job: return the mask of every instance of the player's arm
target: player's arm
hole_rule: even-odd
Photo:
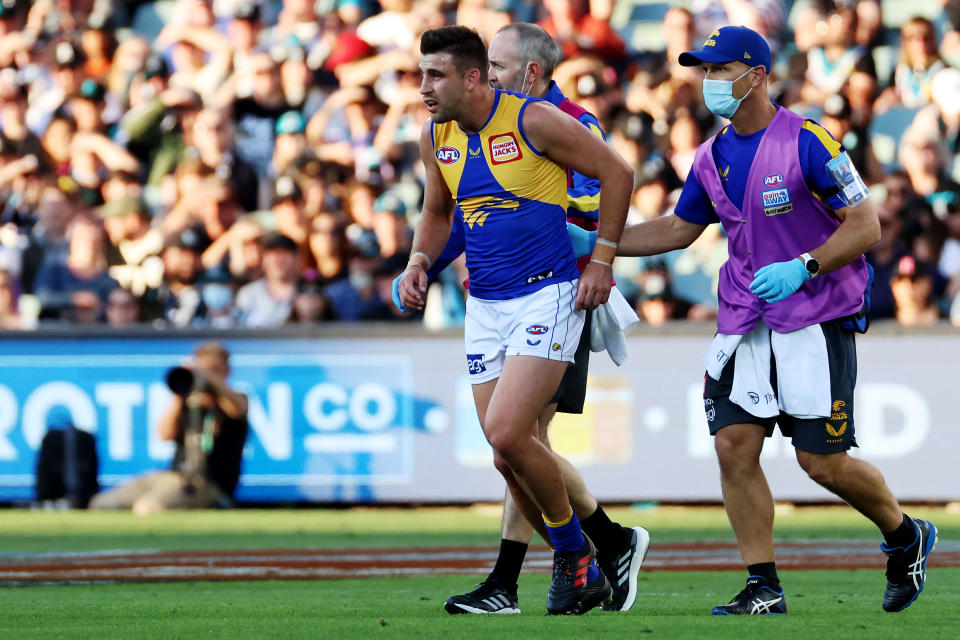
[[[427,271],[435,260],[440,256],[449,239],[451,228],[453,200],[440,171],[433,159],[432,123],[428,120],[421,132],[420,148],[426,176],[423,208],[415,231],[410,260],[398,286],[400,300],[404,308],[418,310],[423,308],[428,280]]]
[[[707,225],[692,223],[676,215],[666,215],[633,225],[627,226],[624,230],[617,251],[617,255],[624,256],[651,256],[687,247],[691,244],[703,233]]]
[[[627,227],[624,231],[618,250],[618,255],[627,256],[649,256],[687,247],[700,236],[709,224],[719,221],[711,200],[698,181],[695,173],[691,172],[685,182],[673,215],[663,216]]]
[[[881,229],[875,207],[865,184],[844,148],[820,125],[812,121],[806,121],[801,132],[802,139],[801,163],[805,178],[811,188],[833,209],[841,224],[822,245],[808,249],[808,253],[819,262],[821,274],[837,270],[856,259],[872,247],[880,238]]]
[[[633,186],[633,171],[621,157],[574,118],[557,110],[548,103],[529,103],[524,111],[522,126],[527,137],[536,149],[558,164],[600,181],[603,196],[600,200],[598,214],[599,218],[598,239],[589,263],[581,276],[577,297],[577,308],[592,309],[607,301],[612,281],[612,262],[625,222]]]

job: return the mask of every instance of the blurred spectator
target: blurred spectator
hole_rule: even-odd
[[[503,10],[504,3],[489,3],[484,0],[461,0],[457,3],[456,18],[456,24],[468,25],[477,30],[485,42],[489,43],[500,29],[511,22],[510,14]]]
[[[30,106],[27,112],[26,121],[32,131],[42,131],[46,128],[55,112],[64,105],[67,99],[78,92],[83,78],[83,64],[85,60],[83,53],[75,44],[65,39],[48,48],[53,57],[50,63],[53,82],[35,95],[31,95]]]
[[[280,326],[288,320],[297,291],[298,265],[298,245],[293,239],[278,233],[271,233],[262,238],[263,255],[262,262],[263,277],[244,286],[237,292],[236,303],[241,326],[263,328]]]
[[[158,288],[146,291],[144,301],[151,318],[174,327],[187,327],[201,320],[206,315],[198,285],[203,272],[200,258],[202,250],[202,241],[198,233],[192,229],[185,229],[168,241],[161,255],[164,267],[163,282]]]
[[[928,326],[936,323],[939,318],[939,311],[933,296],[933,281],[927,264],[910,255],[906,255],[899,259],[890,280],[890,284],[896,306],[896,319],[900,325],[909,327],[920,326]]]
[[[204,166],[220,179],[228,181],[244,210],[251,211],[257,208],[257,176],[253,167],[236,155],[233,143],[234,127],[229,118],[229,114],[223,110],[208,108],[198,112],[193,122],[192,146],[188,153],[195,156]]]
[[[947,290],[948,299],[954,299],[960,292],[960,207],[955,205],[950,207],[944,221],[947,236],[942,247],[938,264],[938,271],[950,280]]]
[[[707,38],[712,31],[722,26],[733,25],[745,26],[761,34],[767,41],[774,56],[780,50],[780,35],[787,13],[784,0],[693,0],[690,7],[692,13],[696,18],[696,33],[701,41]]]
[[[0,330],[8,331],[28,328],[19,311],[18,304],[19,293],[17,284],[10,272],[4,269],[0,269]]]
[[[275,131],[277,121],[283,113],[289,110],[280,85],[279,70],[268,52],[255,52],[251,57],[251,71],[253,75],[251,96],[237,99],[233,103],[233,118],[236,123],[235,147],[237,155],[254,169],[260,181],[258,208],[266,208],[269,204],[269,190],[266,180],[270,172],[270,164],[274,154]]]
[[[306,123],[301,113],[294,111],[287,111],[277,119],[275,129],[275,140],[272,165],[273,170],[278,174],[284,173],[293,162],[307,150],[307,144],[305,132]]]
[[[626,55],[625,45],[620,37],[609,24],[609,15],[595,15],[590,12],[592,4],[584,0],[545,0],[544,7],[548,13],[547,17],[537,23],[545,29],[561,47],[564,59],[569,59],[578,54],[585,53],[595,55],[611,64],[622,63]]]
[[[952,159],[936,128],[918,121],[908,128],[901,139],[898,154],[899,161],[909,178],[913,191],[924,198],[938,217],[942,218],[945,214],[948,205],[960,202],[960,185],[946,173]]]
[[[703,138],[703,134],[697,121],[688,115],[682,115],[676,119],[670,129],[669,139],[670,143],[669,160],[673,169],[681,180],[685,180],[693,164],[694,157],[698,146]]]
[[[139,197],[126,195],[111,200],[97,209],[96,214],[103,222],[109,242],[105,253],[109,267],[109,273],[124,287],[131,290],[135,295],[143,295],[148,288],[157,288],[162,281],[163,265],[160,256],[164,243],[163,237],[159,230],[152,227],[149,213]]]
[[[68,225],[66,232],[68,251],[65,262],[61,262],[55,255],[46,255],[34,282],[34,291],[41,305],[43,317],[68,319],[72,312],[78,320],[93,321],[99,318],[104,303],[110,290],[120,285],[107,274],[104,231],[101,223],[85,213],[78,212]]]
[[[169,81],[171,87],[190,89],[202,96],[205,102],[210,101],[226,77],[232,63],[233,50],[230,41],[224,36],[211,27],[196,24],[172,23],[166,26],[157,38],[157,44],[163,48],[171,48],[170,55],[173,62],[173,71]]]
[[[201,297],[205,312],[205,317],[201,319],[197,325],[213,329],[224,329],[236,326],[238,313],[235,304],[235,298],[233,289],[230,284],[230,274],[222,271],[213,271],[205,278],[201,288]]]
[[[833,7],[825,17],[821,44],[810,49],[807,55],[806,83],[803,92],[804,100],[811,104],[821,104],[824,98],[830,94],[840,92],[856,70],[875,77],[874,63],[866,47],[857,44],[856,39],[857,17],[856,12],[847,5]]]
[[[75,208],[74,202],[70,201],[65,193],[53,185],[47,185],[42,188],[37,209],[37,223],[30,231],[26,238],[26,246],[23,250],[22,257],[21,282],[25,292],[33,292],[35,278],[43,262],[65,264],[69,249],[66,237],[66,230]]]
[[[931,101],[933,77],[947,66],[938,54],[938,38],[934,24],[926,18],[918,16],[910,19],[900,28],[900,48],[899,57],[894,72],[894,82],[878,98],[875,104],[875,110],[880,113],[893,106],[913,108],[924,106]]]
[[[297,41],[274,48],[272,53],[274,57],[280,64],[280,76],[281,86],[285,100],[291,108],[309,118],[323,104],[328,92],[320,88],[315,82],[315,70],[310,66],[305,49]]]
[[[625,103],[631,113],[649,113],[654,120],[666,124],[678,109],[686,109],[692,113],[703,107],[699,86],[702,75],[698,68],[681,66],[678,61],[679,54],[697,48],[693,14],[686,8],[670,7],[665,14],[662,31],[666,46],[664,53],[648,56],[643,62],[642,70],[635,75],[628,88]]]
[[[283,175],[276,179],[274,187],[272,212],[277,231],[293,240],[305,251],[308,232],[307,228],[308,224],[304,211],[303,193],[293,178],[288,175]]]
[[[232,3],[232,14],[225,25],[226,36],[233,48],[232,55],[232,74],[228,82],[234,84],[236,97],[248,97],[252,92],[252,81],[253,74],[250,64],[252,56],[258,44],[262,32],[261,9],[259,4],[251,0],[237,0]]]
[[[106,129],[103,118],[106,90],[100,83],[88,78],[81,83],[78,93],[68,99],[67,110],[76,124],[77,130],[83,132],[106,133]]]
[[[832,94],[825,99],[820,123],[830,134],[833,138],[843,144],[855,166],[859,169],[866,183],[871,184],[881,181],[883,176],[883,169],[874,154],[867,130],[861,126],[855,126],[852,116],[852,111],[849,100],[842,94]]]
[[[935,129],[939,132],[939,137],[951,155],[950,166],[954,171],[957,167],[957,156],[960,152],[960,70],[950,67],[942,70],[935,75],[931,84],[931,98],[932,104],[927,106],[917,115],[914,122],[919,125]]]
[[[384,298],[379,294],[374,277],[381,262],[379,248],[375,234],[371,231],[352,226],[348,231],[352,252],[349,262],[348,278],[336,281],[325,288],[325,296],[330,302],[334,318],[341,321],[351,321],[384,319],[392,316],[388,307],[393,305],[389,297]]]
[[[407,220],[407,207],[395,192],[388,191],[381,194],[374,203],[373,211],[372,228],[375,233],[380,250],[380,254],[384,259],[399,255],[405,258],[409,255],[412,244],[413,232]]]
[[[299,286],[293,302],[291,315],[289,321],[296,323],[314,323],[328,320],[330,315],[329,304],[323,294],[323,288],[317,281],[305,280]]]
[[[879,319],[895,317],[895,305],[891,285],[891,280],[896,266],[900,259],[909,252],[901,237],[902,222],[899,213],[899,209],[894,198],[888,195],[885,201],[877,204],[877,213],[881,229],[881,237],[866,254],[867,259],[874,268],[875,278],[871,298],[870,318]]]
[[[119,287],[110,291],[106,300],[105,311],[106,321],[109,326],[117,328],[129,326],[140,322],[140,304],[136,297],[126,289]]]
[[[348,273],[346,253],[347,249],[347,242],[345,232],[346,225],[333,214],[327,213],[322,213],[311,219],[308,245],[313,264],[319,281],[326,284],[346,278]]]

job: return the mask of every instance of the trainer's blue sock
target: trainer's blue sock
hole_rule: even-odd
[[[576,514],[571,508],[571,515],[567,520],[559,523],[553,523],[544,518],[544,522],[554,548],[558,552],[578,551],[584,547],[586,541]],[[594,560],[588,570],[588,580],[593,581],[599,576],[599,568]]]

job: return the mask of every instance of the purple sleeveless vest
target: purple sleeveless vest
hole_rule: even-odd
[[[787,332],[856,313],[862,306],[867,277],[865,258],[861,256],[839,270],[810,279],[785,300],[771,304],[761,300],[748,289],[755,272],[765,265],[795,258],[823,244],[841,223],[834,213],[810,192],[803,177],[799,158],[798,141],[804,118],[784,108],[779,108],[763,135],[748,175],[742,212],[726,197],[712,153],[713,136],[699,147],[692,168],[698,181],[710,198],[728,237],[728,260],[721,268],[719,284],[718,332],[742,335],[750,332],[761,320],[774,331]]]

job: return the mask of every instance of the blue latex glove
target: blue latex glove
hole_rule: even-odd
[[[569,237],[570,237],[574,252],[577,258],[588,256],[592,254],[596,241],[597,231],[589,231],[569,222],[566,223]]]
[[[405,272],[397,276],[392,282],[392,300],[394,304],[400,312],[407,313],[411,310],[405,308],[402,304],[399,295],[399,283]]]
[[[755,278],[750,286],[750,290],[763,300],[772,303],[778,302],[793,294],[810,276],[802,260],[797,258],[788,261],[772,263],[758,270],[755,274]]]

